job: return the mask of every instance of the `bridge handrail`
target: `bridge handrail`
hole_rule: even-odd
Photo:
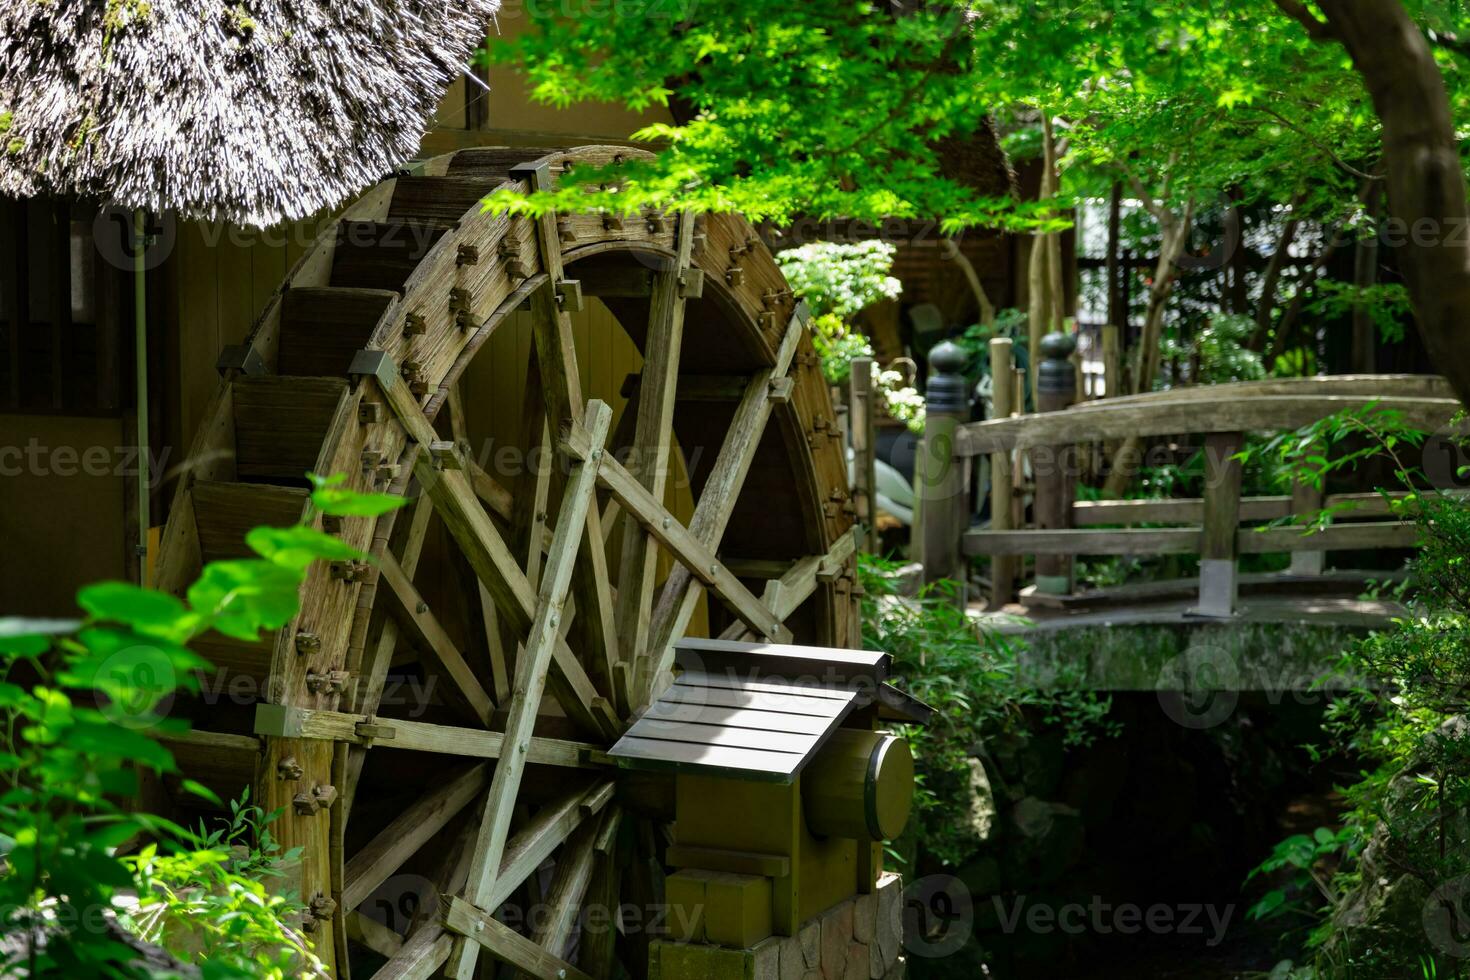
[[[959,427],[954,436],[954,455],[965,456],[1085,442],[1181,434],[1206,434],[1297,429],[1337,413],[1370,404],[1401,413],[1406,426],[1432,432],[1446,425],[1463,407],[1453,398],[1353,395],[1264,395],[1222,394],[1212,398],[1180,399],[1165,392],[1133,399],[1103,400],[1056,411],[966,424]]]
[[[954,577],[967,555],[992,557],[992,604],[1009,601],[1013,556],[1035,556],[1035,592],[1059,596],[1075,587],[1073,559],[1079,555],[1153,555],[1191,553],[1200,556],[1200,615],[1229,616],[1234,611],[1239,555],[1290,551],[1294,575],[1321,575],[1327,551],[1411,548],[1419,531],[1412,522],[1393,520],[1392,495],[1323,493],[1319,485],[1300,483],[1289,496],[1243,498],[1240,450],[1247,433],[1301,429],[1338,413],[1374,405],[1398,414],[1404,426],[1439,433],[1463,410],[1443,378],[1426,375],[1368,375],[1275,379],[1179,389],[1075,404],[1075,370],[1065,335],[1044,337],[1037,386],[1039,412],[976,423],[964,422],[964,405],[946,398],[931,403],[923,448],[923,560],[926,580]],[[1200,435],[1205,459],[1205,495],[1189,499],[1080,502],[1074,500],[1076,473],[1072,447],[1082,444],[1186,435]],[[992,528],[970,529],[962,498],[974,457],[990,454],[992,464]],[[931,356],[930,391],[944,394],[964,383],[961,358],[939,346]],[[1035,529],[1021,529],[1023,484],[1003,477],[1017,471],[1011,454],[1031,450]],[[1297,526],[1242,527],[1244,523],[1314,513],[1326,505],[1339,520],[1309,534]],[[991,341],[992,369],[997,378],[1014,374],[1008,339]],[[1142,523],[1192,525],[1184,527],[1116,527]]]

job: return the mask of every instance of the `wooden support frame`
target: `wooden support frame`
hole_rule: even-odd
[[[491,696],[484,690],[474,672],[437,618],[392,555],[385,553],[379,560],[380,581],[388,585],[388,594],[394,599],[394,611],[401,626],[408,629],[414,636],[420,648],[429,652],[452,680],[481,723],[488,726],[495,706]]]
[[[379,719],[374,716],[260,703],[256,705],[255,730],[257,734],[278,737],[344,742],[362,746],[377,746],[485,759],[502,758],[506,736],[499,732],[399,719]],[[590,743],[537,737],[526,743],[519,754],[532,763],[578,768],[602,768],[605,764],[601,747]]]
[[[429,452],[410,449],[416,476],[479,579],[488,589],[501,615],[517,630],[529,629],[536,610],[537,598],[512,552],[485,513],[462,471],[436,468]],[[607,737],[615,730],[606,713],[598,710],[594,702],[602,700],[576,657],[560,636],[552,654],[550,690],[570,716],[589,732]],[[373,377],[384,398],[415,444],[425,448],[438,439],[390,358],[382,352],[364,351],[359,354],[352,373]]]
[[[462,937],[459,942],[473,949],[483,948],[498,960],[516,966],[526,973],[541,980],[593,980],[575,966],[545,950],[541,946],[460,898],[451,896],[444,905],[444,920],[446,928]],[[466,939],[473,940],[473,944],[465,943]]]
[[[695,217],[687,211],[679,216],[676,258],[671,269],[658,271],[653,278],[636,424],[627,474],[656,504],[663,500],[673,436],[673,420],[686,302],[679,285],[690,267]],[[651,527],[630,513],[623,518],[617,615],[624,627],[623,650],[626,661],[634,661],[648,645],[657,561]],[[618,695],[625,706],[629,692],[619,690]]]
[[[577,555],[591,514],[597,513],[594,504],[598,470],[610,424],[611,412],[602,401],[589,404],[584,421],[591,447],[587,459],[572,461],[542,580],[535,613],[523,655],[519,659],[507,716],[504,739],[510,751],[496,768],[486,801],[484,817],[474,844],[465,898],[472,906],[482,906],[494,886],[508,834],[512,808],[531,743],[541,695],[556,646],[562,642],[558,630]],[[446,972],[459,980],[472,980],[479,947],[461,940],[457,943]],[[601,548],[600,532],[596,537],[596,548]]]
[[[773,367],[757,372],[747,386],[688,526],[693,537],[709,549],[717,548],[773,408],[771,380],[786,377],[806,323],[806,307],[800,306],[789,322],[778,347]],[[673,640],[684,633],[698,598],[694,576],[682,566],[671,571],[652,615],[651,642],[633,667],[639,707],[652,699],[654,689],[673,659]]]
[[[752,594],[718,560],[716,555],[670,514],[644,485],[613,458],[604,459],[597,478],[619,503],[628,520],[633,521],[647,537],[660,543],[703,585],[728,605],[749,630],[777,642],[791,642],[792,634],[782,623],[780,617]],[[620,589],[619,600],[625,594]]]
[[[467,767],[458,775],[402,812],[345,864],[342,904],[347,911],[355,909],[480,793],[487,777],[487,765],[479,763]]]
[[[1237,545],[1242,479],[1242,463],[1238,457],[1244,436],[1239,431],[1207,434],[1204,447],[1205,461],[1204,521],[1200,537],[1200,582],[1199,603],[1194,612],[1198,615],[1219,618],[1233,617],[1238,590]]]
[[[548,282],[530,295],[533,336],[546,404],[546,417],[558,425],[583,419],[584,403],[572,327],[561,285],[566,278],[556,214],[551,211],[534,220],[537,249]],[[621,690],[615,668],[618,658],[618,630],[599,512],[594,505],[586,516],[581,560],[573,570],[572,592],[580,613],[575,625],[583,641],[581,647],[595,652],[587,658],[590,675],[611,695],[608,714],[618,714],[617,705],[627,705],[627,692]],[[544,165],[511,169],[510,177],[525,180],[530,190],[551,190],[550,171]]]

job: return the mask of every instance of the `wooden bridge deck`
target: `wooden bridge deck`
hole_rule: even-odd
[[[982,606],[971,607],[981,620],[1007,635],[1054,632],[1091,627],[1118,627],[1156,625],[1185,625],[1218,626],[1234,623],[1269,624],[1291,624],[1368,629],[1385,627],[1396,616],[1403,615],[1404,607],[1390,600],[1315,595],[1311,596],[1260,596],[1240,600],[1234,616],[1227,619],[1200,616],[1196,613],[1197,599],[1166,599],[1095,609],[1060,609],[1012,604],[999,611],[991,611]]]
[[[1135,583],[1083,592],[1072,596],[1039,598],[1033,592],[997,611],[981,601],[970,604],[970,612],[1007,635],[1107,626],[1261,623],[1316,625],[1369,629],[1382,627],[1404,612],[1403,605],[1386,598],[1364,598],[1373,583],[1396,583],[1403,580],[1403,571],[1368,571],[1334,570],[1311,576],[1288,573],[1241,574],[1240,597],[1232,618],[1199,616],[1196,578]]]

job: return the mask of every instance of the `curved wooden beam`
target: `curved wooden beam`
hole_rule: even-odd
[[[1106,400],[1057,412],[1034,414],[964,425],[955,433],[955,455],[967,456],[1044,446],[1063,446],[1071,443],[1178,434],[1298,429],[1345,410],[1360,408],[1370,403],[1402,414],[1404,423],[1421,431],[1434,431],[1449,422],[1462,407],[1456,399],[1344,396],[1267,396],[1247,398],[1227,394],[1217,399],[1189,401],[1148,396],[1112,403]]]

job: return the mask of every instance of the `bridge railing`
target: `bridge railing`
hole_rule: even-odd
[[[1199,615],[1231,616],[1236,604],[1239,555],[1291,552],[1293,573],[1320,574],[1326,551],[1408,548],[1416,541],[1414,525],[1394,519],[1388,496],[1374,493],[1324,495],[1309,485],[1298,486],[1290,496],[1242,497],[1241,449],[1246,433],[1300,429],[1341,411],[1373,404],[1400,413],[1404,425],[1430,433],[1442,429],[1462,407],[1441,377],[1397,375],[1314,377],[1204,386],[1096,401],[968,424],[946,403],[947,375],[958,369],[946,350],[931,358],[930,387],[940,384],[939,412],[931,399],[918,478],[922,506],[920,545],[927,580],[962,577],[969,556],[987,555],[993,562],[991,607],[1008,601],[1016,556],[1036,557],[1036,592],[1066,594],[1074,588],[1072,565],[1077,556],[1193,554],[1200,556]],[[1205,465],[1204,494],[1199,498],[1074,501],[1080,445],[1148,440],[1167,436],[1201,438]],[[987,529],[969,529],[966,487],[976,457],[990,455],[992,475],[1018,472],[1023,454],[1029,461],[1035,527],[1020,526],[1016,496],[1028,489],[1014,480],[991,480],[991,514],[1001,516]],[[1051,361],[1041,364],[1038,388],[1041,409],[1062,399],[1073,371],[1065,345],[1053,344]],[[1249,527],[1243,525],[1314,513],[1324,507],[1334,508],[1332,523],[1308,535],[1301,526]],[[992,362],[1004,361],[1008,346],[992,351]],[[1178,524],[1170,527],[1133,527],[1140,524]]]

